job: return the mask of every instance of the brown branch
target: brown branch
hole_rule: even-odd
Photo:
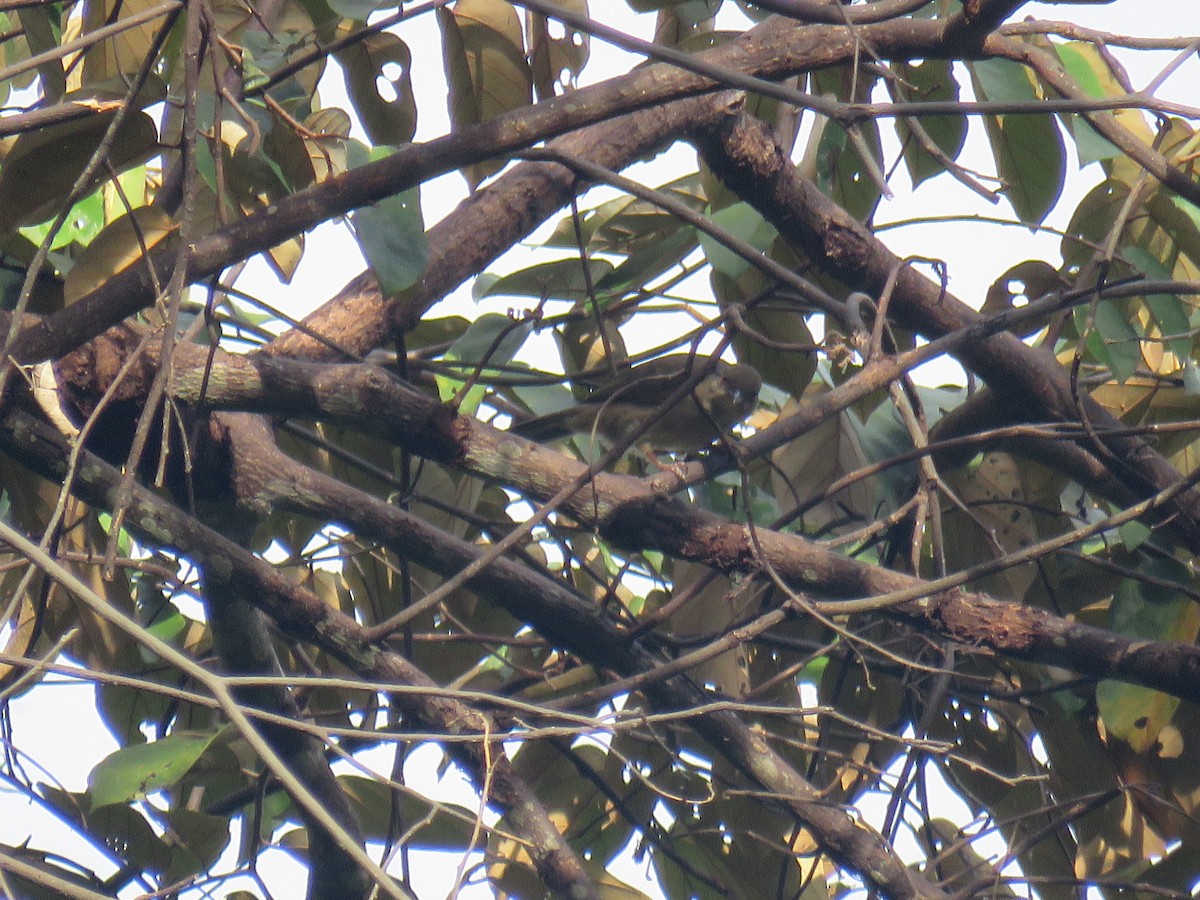
[[[156,544],[176,548],[201,565],[208,579],[219,577],[254,603],[293,638],[322,646],[360,674],[400,683],[435,686],[403,657],[366,642],[363,627],[281,576],[271,566],[143,488],[136,487],[129,508],[131,526]],[[457,572],[480,554],[480,548],[445,534],[404,511],[302,467],[278,452],[260,418],[227,416],[243,444],[235,453],[240,462],[233,483],[268,506],[354,512],[354,526],[361,534],[377,536],[414,561],[444,575]],[[699,719],[695,728],[741,771],[769,791],[808,826],[831,856],[891,897],[939,897],[943,895],[905,867],[880,837],[828,802],[757,734],[732,712],[718,710]],[[542,635],[605,668],[628,673],[647,671],[663,661],[620,633],[595,605],[567,591],[564,586],[503,558],[468,585],[534,626]],[[485,767],[491,764],[492,799],[526,825],[531,854],[548,886],[585,885],[576,858],[562,842],[539,803],[498,750],[489,757],[479,744],[462,744],[459,759],[482,785]],[[67,451],[58,434],[15,408],[0,423],[0,448],[53,478],[60,477]],[[488,735],[490,727],[483,714],[431,692],[423,698],[404,694],[399,700],[412,715],[447,733]],[[111,504],[120,476],[116,470],[85,452],[74,482],[79,495],[96,506]],[[661,708],[692,708],[711,699],[689,682],[677,680],[653,686],[647,694]],[[447,421],[440,405],[408,390],[412,413],[422,422]],[[450,419],[454,432],[469,433],[469,421]],[[446,437],[427,435],[423,446],[434,446]],[[294,371],[303,365],[278,360]]]
[[[421,183],[430,178],[485,159],[501,157],[557,135],[640,110],[653,109],[654,118],[668,102],[721,89],[723,85],[705,77],[659,63],[609,81],[502,115],[479,125],[423,144],[406,145],[385,159],[326,180],[196,241],[189,273],[193,280],[210,275],[233,263],[274,246],[320,223]],[[954,58],[980,53],[975,38],[956,16],[946,21],[903,19],[862,26],[801,25],[772,19],[729,44],[695,57],[722,67],[771,80],[854,60],[862,41],[868,41],[879,58]],[[12,348],[14,358],[24,363],[60,355],[144,307],[152,299],[144,265],[136,265],[112,278],[94,292],[21,334]],[[460,266],[458,281],[472,273]]]
[[[0,137],[34,131],[43,128],[94,116],[111,108],[120,106],[120,101],[101,102],[97,101],[80,102],[76,101],[69,101],[43,108],[0,118]]]
[[[587,469],[581,462],[462,416],[373,366],[312,364],[277,358],[216,355],[205,400],[212,404],[324,418],[365,430],[432,460],[457,465],[476,475],[497,480],[543,500],[554,495]],[[682,559],[704,563],[732,575],[759,569],[756,555],[799,590],[830,598],[863,598],[923,589],[923,580],[848,558],[798,536],[759,528],[754,547],[745,527],[658,493],[638,478],[601,472],[562,508],[586,527],[598,527],[612,542],[630,550],[657,549]],[[920,628],[950,639],[1017,658],[1073,669],[1084,674],[1129,680],[1200,703],[1200,648],[1185,644],[1142,642],[1101,629],[1079,626],[1058,617],[955,588],[927,600],[908,601],[888,612]],[[541,619],[550,613],[523,607],[509,609],[524,621],[535,621],[541,634],[608,668],[621,668],[595,636],[592,617],[571,625]],[[189,403],[199,395],[201,374],[189,355],[206,356],[204,349],[180,346],[176,398]],[[429,559],[412,557],[415,536],[391,533],[388,544],[417,563],[439,571],[438,549]],[[330,516],[366,529],[354,502],[342,497]],[[63,375],[78,382],[92,366],[85,358],[64,367]],[[577,649],[576,641],[591,641],[590,649]],[[429,528],[417,520],[405,528]]]
[[[480,271],[531,232],[578,193],[577,179],[566,167],[545,162],[519,164],[495,182],[475,192],[428,232],[429,256],[423,279],[399,306],[386,302],[371,271],[356,276],[331,300],[304,319],[305,330],[334,339],[340,347],[362,355],[385,342],[390,318],[403,331],[412,329],[428,309],[469,276]],[[587,128],[552,141],[550,148],[565,155],[588,159],[607,168],[621,168],[664,149],[694,116],[703,115],[710,107],[703,99],[673,102],[653,111],[628,115]],[[288,331],[270,344],[266,352],[298,358],[342,361],[342,355],[300,330]]]
[[[785,238],[798,244],[815,264],[853,289],[878,296],[899,269],[889,310],[900,325],[932,338],[966,329],[983,321],[983,316],[909,265],[905,266],[872,234],[801,176],[768,130],[732,104],[721,124],[694,137],[707,163],[731,189],[761,212]],[[1004,333],[962,344],[953,355],[988,382],[1015,421],[1078,422],[1076,401],[1066,376],[1052,354],[1028,346],[1011,334]],[[1127,433],[1100,405],[1086,397],[1081,400],[1092,427],[1108,434],[1103,440],[1110,453],[1127,464],[1113,473],[1141,498],[1178,484],[1180,472],[1141,439]],[[1193,549],[1200,549],[1200,492],[1192,490],[1180,495],[1169,510],[1172,526]]]

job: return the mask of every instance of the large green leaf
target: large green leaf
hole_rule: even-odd
[[[1074,311],[1076,327],[1086,338],[1087,349],[1092,358],[1106,365],[1114,378],[1120,383],[1124,383],[1134,374],[1141,360],[1139,337],[1126,316],[1121,304],[1111,301],[1103,301],[1094,305],[1094,316],[1089,316],[1089,307],[1077,307]]]
[[[484,314],[476,319],[467,330],[445,354],[445,361],[461,364],[462,378],[439,374],[437,378],[439,393],[443,400],[450,400],[465,383],[465,378],[475,370],[493,371],[508,364],[530,334],[534,324],[532,320],[520,321],[501,314]],[[483,385],[475,384],[459,405],[462,410],[474,411],[485,395]]]
[[[959,86],[953,72],[953,66],[949,61],[927,59],[916,63],[897,63],[895,69],[905,87],[904,98],[910,101],[957,101],[959,97]],[[964,115],[938,115],[934,116],[921,116],[915,119],[938,148],[950,160],[956,160],[966,140],[967,120]],[[896,128],[903,145],[903,157],[914,186],[944,171],[946,166],[927,152],[914,136],[905,119],[897,118]]]
[[[89,791],[94,808],[116,803],[126,803],[173,784],[183,777],[201,756],[216,735],[194,736],[173,734],[156,741],[121,748],[108,755],[94,767],[88,779]]]
[[[476,284],[476,299],[499,296],[527,297],[536,300],[568,300],[578,303],[589,299],[587,291],[589,279],[584,277],[584,265],[579,259],[564,259],[534,265],[495,279],[479,279]],[[591,283],[593,287],[614,270],[613,263],[603,259],[589,259],[587,265]]]
[[[1167,345],[1180,361],[1190,358],[1192,345],[1191,328],[1188,313],[1179,297],[1172,294],[1159,293],[1146,295],[1144,301],[1157,323],[1161,334]],[[1171,274],[1168,268],[1141,247],[1131,247],[1124,250],[1122,254],[1135,270],[1154,280],[1170,280]]]
[[[747,203],[742,202],[713,213],[710,217],[713,225],[761,251],[765,252],[777,236],[775,228],[766,221],[760,213]],[[740,255],[729,249],[717,237],[701,232],[698,239],[710,263],[715,270],[735,279],[752,265]]]
[[[583,212],[580,230],[588,250],[593,253],[607,252],[633,256],[645,251],[652,251],[687,225],[652,201],[622,195]],[[705,208],[707,202],[698,172],[692,172],[656,187],[658,191],[698,212]],[[571,216],[564,216],[546,242],[548,247],[577,248],[578,242]]]
[[[417,283],[424,271],[427,261],[428,248],[419,196],[419,188],[412,188],[360,209],[351,215],[351,222],[363,252],[376,274],[382,294],[386,297],[393,296]],[[382,158],[391,152],[385,148],[376,148],[370,152],[370,160]]]
[[[1031,112],[984,116],[984,123],[1000,177],[1004,183],[1003,191],[1021,220],[1033,224],[1040,224],[1058,200],[1065,181],[1065,152],[1062,138],[1053,115]],[[1027,70],[1017,63],[1002,59],[991,59],[968,63],[977,97],[982,100],[1035,106],[1040,97]]]

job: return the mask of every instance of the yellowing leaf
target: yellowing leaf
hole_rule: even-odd
[[[1011,115],[985,115],[984,122],[999,174],[1005,184],[1003,191],[1018,215],[1025,222],[1040,223],[1054,206],[1062,190],[1065,176],[1065,152],[1061,135],[1052,115]],[[1032,102],[1040,98],[1025,68],[1010,60],[992,59],[968,63],[978,99],[1005,102]]]
[[[502,0],[459,0],[452,11],[438,9],[438,20],[443,32],[443,56],[449,87],[449,110],[455,130],[460,130],[529,104],[532,98],[532,75],[525,56],[521,23],[513,6]],[[495,161],[471,167],[464,174],[473,189],[485,176],[499,170],[504,163]]]
[[[124,803],[175,783],[193,766],[216,735],[194,736],[171,735],[155,742],[128,746],[115,751],[99,763],[89,775],[89,786],[94,808],[114,803]]]
[[[0,234],[5,234],[20,226],[44,220],[57,210],[95,151],[116,113],[102,111],[94,116],[22,134],[5,157],[0,168]],[[153,148],[157,140],[157,134],[152,118],[139,111],[129,116],[118,131],[108,157],[113,168],[120,170],[145,157]]]
[[[1097,45],[1081,41],[1074,41],[1054,46],[1069,74],[1080,83],[1089,96],[1099,98],[1125,96],[1127,92],[1114,75],[1104,55]],[[1073,116],[1068,119],[1074,133],[1081,166],[1096,160],[1120,156],[1120,152],[1114,147],[1080,116]],[[1098,112],[1091,115],[1112,118],[1148,146],[1154,142],[1154,135],[1141,110],[1125,109],[1109,112]]]
[[[129,28],[110,38],[95,44],[84,53],[82,84],[86,86],[137,73],[143,64],[157,34],[163,24],[163,19],[158,17]],[[85,5],[82,34],[86,35],[102,27],[129,19],[158,5],[158,0],[92,0]]]
[[[176,235],[179,226],[159,207],[141,207],[109,224],[88,246],[67,275],[64,288],[65,300],[69,304],[94,291],[114,275],[126,269],[142,258],[144,254],[169,237]],[[169,277],[168,273],[160,272],[159,279],[164,282]]]
[[[1156,582],[1141,582],[1132,578],[1125,580],[1115,593],[1111,615],[1111,626],[1114,631],[1133,637],[1152,640],[1193,642],[1200,631],[1200,607],[1190,598],[1168,586],[1172,581],[1184,584],[1190,583],[1190,571],[1176,562],[1155,560],[1144,563],[1141,569]],[[1108,733],[1125,741],[1136,753],[1145,753],[1154,745],[1162,728],[1170,721],[1179,704],[1179,698],[1136,685],[1106,680],[1097,685],[1096,698],[1098,707]]]

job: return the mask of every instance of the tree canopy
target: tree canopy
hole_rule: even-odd
[[[461,885],[484,882],[498,897],[642,897],[610,871],[614,858],[634,856],[669,898],[738,897],[1191,896],[1200,870],[1200,589],[1200,466],[1198,109],[1163,98],[1173,79],[1192,78],[1199,37],[1103,32],[1086,24],[1094,2],[1035,7],[1015,0],[681,0],[434,0],[396,5],[378,0],[4,1],[1,40],[0,239],[5,375],[0,416],[3,703],[64,677],[94,682],[97,712],[119,743],[76,792],[54,783],[7,733],[3,784],[25,802],[51,810],[112,864],[95,872],[34,834],[0,849],[0,893],[15,897],[222,896],[274,846],[296,854],[313,898],[413,897],[413,851],[451,852]],[[283,283],[321,246],[305,235],[344,216],[370,268],[321,255],[346,285],[299,321],[246,286],[245,265],[260,253]],[[435,801],[403,767],[415,748],[432,745],[471,782],[475,805]],[[526,420],[582,403],[592,418],[541,444],[519,436]],[[425,221],[431,180],[457,171],[470,195],[437,221]],[[587,68],[597,42],[616,44],[638,61],[622,73]],[[413,64],[416,36],[437,35],[445,76]],[[680,377],[640,381],[637,366],[670,354]],[[447,105],[448,132],[414,142],[418,121]],[[949,358],[965,373],[932,384],[913,370]],[[668,176],[647,183],[634,165],[670,150]],[[468,314],[440,302],[466,284],[479,304]],[[323,104],[317,85],[342,80],[346,108]],[[685,440],[665,431],[680,409],[696,415]],[[1159,72],[1145,87],[1127,69],[1149,55]],[[888,208],[898,196],[923,215],[898,222]],[[391,771],[362,762],[381,747]]]

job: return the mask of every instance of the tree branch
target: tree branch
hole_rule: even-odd
[[[798,244],[814,263],[852,289],[880,297],[895,276],[889,311],[899,325],[934,339],[982,322],[983,316],[890,252],[888,248],[798,172],[768,129],[731,103],[722,122],[711,130],[703,121],[694,140],[709,166],[733,191],[756,208],[785,238]],[[1146,497],[1180,482],[1179,471],[1144,441],[1121,427],[1110,414],[1087,396],[1077,397],[1059,363],[1046,351],[1030,347],[1011,334],[1005,333],[961,344],[952,354],[989,384],[1015,421],[1077,422],[1081,407],[1093,428],[1101,434],[1107,457],[1124,462],[1112,472],[1140,497]],[[1187,490],[1162,515],[1194,551],[1200,551],[1200,491]]]
[[[454,412],[376,367],[365,365],[322,365],[275,358],[216,355],[205,400],[212,405],[326,418],[375,434],[434,461],[456,465],[473,474],[494,479],[540,499],[552,497],[587,469],[581,462]],[[600,472],[562,510],[627,550],[657,549],[682,559],[705,563],[730,575],[742,575],[770,566],[798,590],[830,598],[867,598],[898,592],[922,592],[926,581],[848,558],[799,536],[757,528],[753,541],[746,527],[658,493],[639,478]],[[1004,654],[1093,675],[1128,680],[1200,703],[1200,648],[1188,644],[1147,642],[1073,623],[1045,612],[955,589],[924,599],[908,601],[887,612],[948,639]],[[620,668],[596,640],[594,618],[576,620],[569,628],[542,609],[505,606],[522,620],[533,622],[544,637],[574,650],[579,640],[594,645],[582,655],[608,668]],[[410,517],[403,533],[391,533],[387,541],[396,551],[433,570],[443,572],[445,549],[428,525]],[[207,355],[201,347],[178,347],[177,400],[194,403],[199,397],[203,369],[189,364],[189,354]],[[354,501],[343,497],[323,512],[357,528],[367,528]],[[271,471],[284,462],[257,461]],[[428,541],[430,557],[414,555]],[[301,504],[303,494],[278,499]],[[448,571],[456,572],[468,561],[457,560]],[[1096,659],[1091,655],[1097,648],[1108,648]],[[274,459],[273,443],[262,446]]]
[[[385,159],[326,180],[197,240],[188,273],[193,280],[205,277],[328,220],[417,185],[437,175],[526,148],[536,142],[638,110],[657,110],[671,101],[723,89],[723,84],[660,62],[596,85],[498,116],[481,124],[423,144],[406,145]],[[950,36],[963,30],[958,16],[945,21],[900,19],[862,26],[801,25],[785,20],[771,19],[732,43],[695,57],[715,65],[772,81],[856,59],[864,40],[880,58],[950,58],[977,51],[973,37],[965,48]],[[25,330],[14,343],[11,355],[20,362],[38,361],[65,353],[152,302],[153,295],[146,264],[138,264],[123,271],[68,308]],[[157,252],[149,257],[161,267],[165,263]]]

